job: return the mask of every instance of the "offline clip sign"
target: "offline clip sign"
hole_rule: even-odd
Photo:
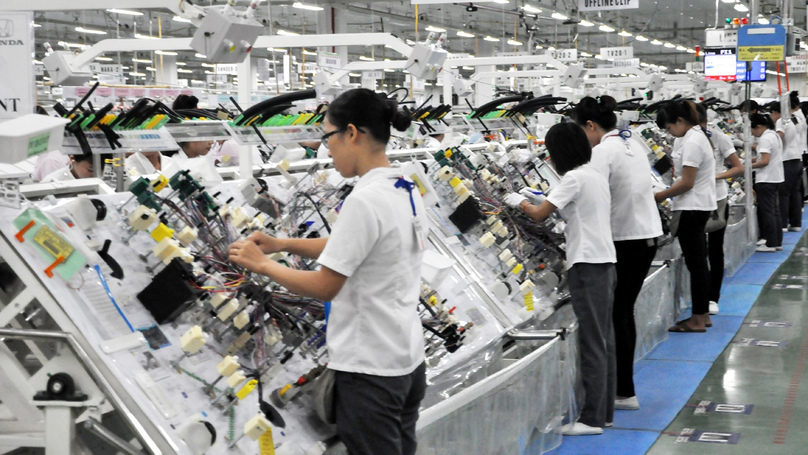
[[[784,26],[779,24],[767,25],[762,25],[758,24],[741,27],[738,32],[738,48],[737,57],[738,61],[783,61],[785,56],[786,34],[786,30]]]

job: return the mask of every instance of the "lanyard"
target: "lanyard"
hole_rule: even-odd
[[[414,183],[403,178],[404,177],[399,177],[394,185],[397,188],[405,188],[409,193],[410,201],[413,214],[413,218],[417,216],[416,209],[412,192],[413,191]]]
[[[630,156],[634,156],[627,142],[632,135],[631,131],[622,129],[617,133],[604,136],[603,140],[613,137],[618,137],[622,139],[626,148],[626,154]]]

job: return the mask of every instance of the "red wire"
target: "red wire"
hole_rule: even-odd
[[[781,96],[782,94],[781,83],[780,79],[779,62],[780,61],[776,62],[777,79],[778,83],[778,92]]]

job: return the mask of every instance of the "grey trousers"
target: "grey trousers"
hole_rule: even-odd
[[[420,402],[425,397],[426,383],[426,364],[422,364],[411,373],[403,376],[387,377],[336,371],[335,382],[335,399],[337,432],[350,455],[413,455],[416,451],[417,446],[415,430]]]
[[[616,370],[615,341],[612,317],[614,293],[617,282],[615,264],[600,264],[576,263],[569,271],[569,285],[572,306],[579,323],[578,337],[581,360],[581,371],[585,394],[585,398],[579,422],[594,427],[604,427],[606,422],[613,422],[616,387]]]

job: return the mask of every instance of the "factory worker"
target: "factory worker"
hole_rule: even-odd
[[[40,182],[47,176],[55,171],[63,169],[70,165],[71,161],[70,157],[57,150],[55,150],[38,155],[34,165],[34,171],[32,176],[33,182]]]
[[[424,147],[427,148],[440,148],[443,141],[445,137],[445,133],[432,133],[426,141],[425,140]]]
[[[262,233],[254,233],[246,240],[233,243],[230,248],[230,260],[251,271],[263,274],[295,294],[332,302],[328,326],[328,368],[335,371],[334,397],[337,432],[351,455],[412,454],[416,452],[416,424],[419,406],[426,390],[424,336],[417,308],[421,284],[420,277],[425,235],[425,208],[417,188],[396,168],[392,168],[385,153],[391,127],[404,132],[410,125],[409,116],[399,110],[395,101],[365,88],[346,91],[330,104],[324,124],[323,144],[328,147],[336,169],[344,178],[360,177],[354,189],[345,200],[329,238],[313,239],[277,239]],[[270,259],[265,255],[281,251],[316,259],[322,265],[318,271],[295,270]]]
[[[167,167],[171,163],[172,159],[169,157],[163,155],[159,152],[137,152],[126,158],[125,163],[127,170],[132,169],[136,170],[139,175],[146,175],[158,173]]]
[[[782,141],[775,131],[773,121],[767,114],[750,114],[751,130],[754,137],[758,138],[757,156],[752,160],[752,168],[756,170],[754,188],[758,203],[758,221],[761,240],[756,251],[761,252],[774,252],[782,250],[782,233],[779,201],[781,188],[784,181],[784,174],[782,158],[783,150]]]
[[[232,140],[220,141],[215,141],[212,146],[209,156],[213,157],[216,162],[220,163],[221,166],[238,166],[240,162],[240,146],[236,141],[231,139]],[[253,165],[260,164],[264,162],[260,152],[256,146],[250,146]]]
[[[583,98],[570,115],[584,129],[592,149],[591,165],[608,179],[611,198],[611,227],[617,261],[616,265],[617,283],[614,296],[613,313],[616,366],[616,396],[615,409],[626,410],[637,410],[640,406],[634,389],[633,370],[636,336],[634,306],[657,250],[656,238],[663,235],[659,211],[652,192],[651,167],[646,155],[637,144],[629,140],[630,131],[617,131],[616,100],[608,95],[595,98],[589,97]]]
[[[569,288],[573,310],[579,322],[579,348],[585,399],[579,420],[562,426],[561,431],[564,435],[589,435],[602,434],[603,428],[612,424],[615,404],[615,343],[612,316],[613,297],[617,281],[615,266],[616,256],[611,230],[609,181],[590,161],[593,152],[586,135],[579,125],[569,122],[555,125],[548,131],[545,140],[551,164],[562,177],[548,197],[537,206],[530,203],[526,197],[518,193],[510,193],[504,201],[510,206],[521,210],[534,221],[541,222],[557,210],[566,223],[564,232],[567,244],[566,253]]]
[[[49,174],[42,179],[40,183],[49,183],[55,181],[65,181],[95,177],[94,172],[93,161],[91,153],[84,155],[69,155],[70,161],[68,165]],[[102,168],[104,162],[102,156]]]
[[[655,193],[655,199],[658,203],[672,197],[672,210],[678,213],[679,220],[677,234],[685,261],[691,277],[692,316],[679,322],[670,328],[670,332],[706,332],[706,328],[712,326],[709,314],[710,278],[707,257],[707,239],[705,233],[706,224],[711,214],[717,207],[716,200],[715,159],[713,149],[706,134],[699,126],[699,118],[695,104],[690,101],[675,101],[666,104],[659,109],[656,121],[659,128],[663,129],[676,138],[672,155],[674,163],[674,182],[668,189]]]
[[[719,129],[707,126],[707,108],[701,104],[696,105],[701,128],[706,132],[714,149],[717,210],[723,211],[723,227],[707,233],[708,255],[710,274],[709,314],[714,315],[719,313],[719,303],[724,274],[724,239],[729,212],[727,179],[743,175],[744,167],[736,153],[734,145],[731,139]],[[730,168],[725,167],[728,162]]]
[[[803,164],[802,157],[808,150],[807,138],[808,132],[808,124],[799,104],[799,97],[796,91],[791,91],[789,101],[792,117],[789,121],[783,121],[780,117],[781,105],[777,102],[772,103],[771,115],[776,124],[775,130],[784,142],[783,158],[784,180],[780,193],[779,205],[782,229],[800,233],[802,216],[803,198],[801,185],[802,181]]]
[[[172,157],[176,160],[181,161],[203,157],[208,155],[214,142],[208,141],[198,141],[196,142],[185,142],[179,143],[181,149]]]

